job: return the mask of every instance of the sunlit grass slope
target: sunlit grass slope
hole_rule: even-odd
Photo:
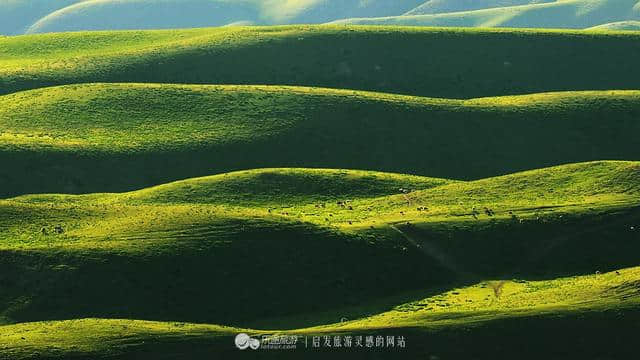
[[[461,358],[471,353],[480,358],[494,356],[498,352],[503,356],[516,356],[527,359],[542,356],[561,356],[567,352],[588,358],[592,356],[627,357],[633,354],[633,334],[638,328],[640,300],[639,271],[637,267],[604,274],[565,278],[547,281],[489,280],[400,305],[387,312],[344,323],[289,331],[253,330],[168,322],[92,319],[17,324],[0,327],[0,355],[14,359],[64,358],[79,356],[95,359],[109,358],[140,359],[174,358],[188,355],[191,359],[209,358],[213,355],[234,357],[240,355],[233,346],[233,337],[241,331],[256,336],[275,334],[299,335],[298,350],[277,352],[262,351],[261,357],[286,358],[310,357],[323,354],[314,349],[305,349],[305,337],[330,335],[402,335],[406,337],[407,348],[399,352],[388,351],[385,356],[434,356],[450,358]],[[331,349],[331,358],[370,358],[371,352],[360,349]],[[521,348],[533,340],[538,345],[523,355]],[[564,342],[567,330],[579,344]],[[610,326],[612,317],[616,318],[615,328]]]
[[[454,179],[474,179],[571,162],[607,159],[640,160],[640,141],[636,136],[640,127],[640,94],[634,91],[578,92],[476,99],[464,101],[413,97],[354,91],[274,86],[195,86],[140,84],[92,84],[48,88],[0,96],[0,147],[2,196],[36,193],[79,193],[128,191],[175,180],[242,169],[272,167],[305,167],[371,169]]]
[[[75,196],[63,195],[29,195],[0,202],[3,232],[0,238],[3,292],[0,296],[1,312],[6,322],[34,320],[100,317],[209,322],[242,326],[263,318],[325,311],[411,290],[421,290],[495,277],[553,278],[561,275],[590,273],[637,265],[640,168],[638,162],[597,162],[563,166],[465,183],[426,178],[339,170],[271,169],[227,174],[185,181],[129,193]],[[361,191],[368,187],[369,197]]]
[[[231,28],[148,31],[70,33],[0,38],[0,94],[52,85],[86,82],[148,82],[173,83],[297,85],[355,89],[449,98],[468,98],[565,90],[624,89],[640,89],[640,54],[636,46],[640,35],[554,31],[401,28],[397,27],[300,26]]]
[[[322,310],[340,305],[344,306],[418,287],[420,283],[441,283],[453,277],[449,271],[425,259],[420,251],[409,247],[407,241],[388,232],[375,235],[363,233],[346,233],[326,224],[314,224],[286,211],[288,207],[394,194],[401,188],[426,189],[450,183],[444,180],[370,172],[335,170],[272,169],[241,172],[190,180],[126,194],[99,194],[76,197],[60,195],[27,196],[2,202],[2,259],[2,314],[10,320],[33,320],[92,316],[239,323],[261,317]],[[56,226],[60,226],[65,233],[56,234]],[[21,281],[12,280],[19,274]]]
[[[29,359],[75,359],[79,358],[96,359],[109,358],[114,359],[165,359],[171,356],[180,356],[192,359],[209,358],[214,355],[220,355],[222,349],[235,349],[232,339],[241,329],[230,328],[212,325],[201,325],[172,322],[156,322],[129,320],[83,319],[70,321],[27,323],[10,326],[0,326],[0,358],[16,360]]]
[[[619,308],[623,310],[629,307],[638,308],[640,304],[640,268],[636,267],[602,274],[561,278],[544,281],[530,281],[514,279],[484,281],[474,285],[455,289],[433,296],[397,306],[390,311],[347,323],[316,327],[320,329],[346,329],[356,330],[374,328],[419,327],[456,325],[510,317],[523,317],[546,313],[577,313],[587,311],[601,311],[608,308]]]
[[[342,20],[333,23],[367,25],[434,26],[479,27],[545,28],[574,28],[583,29],[605,23],[640,19],[640,2],[636,0],[562,0],[557,2],[538,3],[507,7],[500,7],[468,11],[420,15],[419,11],[413,12],[409,15],[374,18],[358,18]]]

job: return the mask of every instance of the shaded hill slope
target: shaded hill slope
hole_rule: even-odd
[[[174,183],[130,193],[75,196],[63,195],[31,195],[0,201],[3,232],[0,242],[3,290],[0,310],[5,322],[96,317],[210,322],[240,326],[263,319],[356,306],[366,300],[410,291],[447,287],[493,277],[551,278],[638,265],[640,167],[637,162],[598,162],[563,166],[465,183],[363,172],[292,169],[285,178],[281,169],[234,173]],[[281,198],[278,193],[307,188],[322,180],[324,192]],[[393,195],[400,184],[415,187],[415,191]],[[372,191],[369,198],[359,191],[364,181]],[[557,195],[541,196],[551,186]],[[269,190],[250,196],[253,188]]]
[[[272,86],[202,86],[127,84],[93,84],[49,88],[8,95],[0,98],[0,157],[4,165],[0,170],[2,196],[45,192],[74,193],[128,191],[170,181],[243,169],[270,167],[304,167],[370,169],[454,179],[474,179],[564,163],[605,159],[639,159],[638,120],[640,97],[637,92],[577,92],[477,99],[465,101],[422,98],[352,91]]]
[[[261,351],[261,358],[323,358],[329,353],[335,359],[365,359],[371,357],[370,351],[348,348],[325,350],[309,348],[309,337],[330,335],[353,340],[357,336],[382,336],[385,340],[388,333],[402,334],[406,348],[375,352],[386,357],[445,356],[449,358],[464,358],[470,355],[481,359],[494,357],[495,353],[527,359],[537,359],[543,356],[562,356],[568,351],[584,358],[595,356],[625,358],[634,356],[633,335],[638,329],[638,267],[602,275],[560,279],[546,282],[502,282],[504,289],[499,297],[495,296],[491,285],[499,282],[486,282],[398,306],[392,311],[351,322],[316,328],[287,331],[269,331],[232,328],[213,325],[127,320],[92,319],[30,323],[1,326],[0,355],[14,359],[170,359],[188,355],[192,359],[208,359],[213,355],[237,358],[239,351],[233,346],[234,336],[242,331],[261,339],[263,335],[298,335],[298,349],[286,351]],[[530,343],[533,336],[538,347],[524,353],[520,349]],[[566,344],[565,335],[569,332],[580,342]],[[442,319],[443,314],[451,315],[455,320]],[[616,326],[611,328],[611,317],[616,317]],[[507,343],[500,342],[506,337],[510,338]]]
[[[0,38],[0,94],[53,85],[89,82],[149,82],[158,83],[299,85],[355,89],[447,98],[467,98],[566,90],[640,89],[640,51],[637,46],[640,35],[560,31],[430,29],[412,28],[324,26],[288,26],[263,28],[233,28],[157,31],[71,33]]]

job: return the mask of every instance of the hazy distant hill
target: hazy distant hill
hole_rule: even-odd
[[[640,2],[636,0],[563,0],[558,2],[534,4],[459,12],[419,15],[410,15],[373,18],[354,18],[337,21],[335,23],[348,24],[431,26],[484,27],[552,28],[570,28],[583,29],[606,23],[630,20],[640,20]]]
[[[428,0],[423,4],[408,12],[404,15],[419,15],[455,12],[493,8],[511,6],[554,2],[558,0]]]
[[[400,15],[420,4],[423,0],[399,0],[395,1],[381,0],[311,0],[297,1],[275,0],[97,0],[90,0],[63,7],[43,16],[28,29],[28,33],[88,30],[140,29],[181,28],[230,25],[228,24],[258,24],[262,25],[296,23],[322,23],[348,17],[367,17]]]
[[[51,13],[37,21],[28,29],[27,33],[90,30],[137,29],[184,28],[196,27],[219,26],[237,22],[257,23],[260,18],[259,11],[247,1],[189,0],[91,0],[78,3],[61,9]]]
[[[187,28],[236,25],[316,24],[330,22],[354,24],[375,24],[425,26],[501,27],[573,28],[581,29],[612,23],[640,20],[640,2],[636,0],[428,0],[276,0],[61,0],[57,1],[35,0],[0,0],[0,34],[11,35],[17,34],[90,30],[147,29]],[[623,25],[612,25],[612,30]]]
[[[622,22],[617,22],[604,24],[592,27],[587,30],[617,30],[636,31],[640,31],[640,21],[620,21]]]

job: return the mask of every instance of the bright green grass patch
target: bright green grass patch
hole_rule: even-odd
[[[131,320],[86,319],[81,320],[29,323],[0,327],[0,356],[13,359],[37,358],[43,356],[63,358],[90,354],[94,356],[107,357],[123,356],[129,352],[134,352],[148,343],[157,348],[161,348],[163,344],[179,343],[188,348],[189,344],[196,344],[205,340],[213,344],[216,338],[234,335],[243,330],[213,325],[201,325],[172,322],[158,322]]]

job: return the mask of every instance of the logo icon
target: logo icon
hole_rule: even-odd
[[[244,333],[239,333],[235,338],[235,344],[238,349],[243,350],[250,348],[253,350],[257,350],[260,346],[260,342],[258,339],[252,338],[248,335]]]

